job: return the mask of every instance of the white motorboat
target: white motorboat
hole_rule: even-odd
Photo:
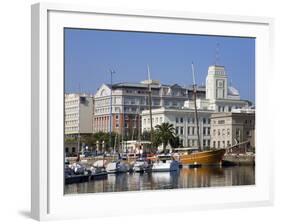
[[[90,178],[93,180],[98,179],[102,179],[107,178],[107,172],[105,168],[100,166],[101,167],[92,167],[90,168],[91,174]]]
[[[138,158],[140,159],[137,159],[133,166],[133,171],[136,172],[143,172],[147,170],[149,166],[148,162],[144,159],[142,158]]]
[[[167,159],[169,160],[158,160],[153,163],[152,168],[152,172],[163,172],[178,171],[180,167],[180,163],[176,160],[172,159]]]
[[[98,160],[93,163],[93,167],[105,167],[105,165],[107,161],[105,160]]]
[[[77,163],[73,163],[73,164],[68,165],[69,168],[73,170],[75,174],[85,174],[86,172],[87,171],[85,166],[81,164]]]
[[[123,173],[128,171],[128,165],[120,161],[113,161],[115,162],[111,162],[106,165],[106,171],[109,173]]]

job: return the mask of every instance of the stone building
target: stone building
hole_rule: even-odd
[[[112,131],[118,133],[122,133],[126,136],[136,133],[141,129],[141,120],[140,115],[143,110],[147,110],[149,107],[148,88],[149,80],[146,80],[139,83],[120,83],[112,85],[103,84],[98,90],[94,97],[95,102],[93,124],[93,132],[97,132],[101,131],[106,132]],[[176,84],[172,85],[165,85],[155,80],[150,81],[152,100],[152,109],[155,109],[163,107],[168,108],[181,108],[184,106],[184,102],[192,96],[192,88],[190,87],[186,88]],[[199,98],[205,98],[205,88],[199,88],[198,91]],[[110,106],[112,103],[112,110],[110,114]],[[109,119],[112,113],[111,120]]]
[[[161,108],[157,109],[152,109],[152,123],[154,128],[162,123],[168,123],[173,124],[175,130],[175,134],[180,137],[181,142],[184,147],[198,147],[197,142],[198,144],[197,137],[197,130],[194,113],[194,110],[186,108],[184,109]],[[201,145],[205,148],[209,148],[211,143],[210,132],[210,117],[213,111],[207,110],[198,110],[198,116],[200,135],[200,139]],[[150,119],[149,112],[150,111],[146,110],[142,112],[142,132],[150,131]]]
[[[214,113],[211,116],[211,148],[225,148],[231,146],[238,145],[242,143],[246,143],[248,148],[255,148],[255,114],[254,110],[238,110],[234,112]]]
[[[231,113],[233,111],[241,110],[243,108],[250,108],[251,104],[248,100],[244,100],[240,99],[240,95],[238,90],[232,86],[228,86],[228,79],[224,66],[213,65],[208,68],[208,73],[206,77],[206,88],[204,88],[205,96],[207,97],[202,97],[202,93],[197,99],[196,103],[198,111],[200,139],[201,144],[204,148],[209,147],[218,147],[217,143],[221,147],[228,144],[233,144],[233,141],[227,139],[223,140],[215,140],[211,142],[210,118],[213,113],[218,115],[222,114]],[[184,147],[196,147],[197,143],[196,126],[194,121],[195,115],[195,104],[192,95],[192,90],[191,94],[181,107],[171,109],[163,107],[156,109],[152,109],[152,113],[153,129],[158,123],[167,122],[173,124],[176,129],[176,133],[182,141]],[[142,131],[150,130],[150,123],[149,110],[142,111]],[[200,87],[199,92],[202,92],[202,87]],[[213,145],[215,141],[216,145]],[[245,133],[247,133],[246,129]]]
[[[93,96],[85,94],[72,93],[70,94],[65,94],[64,111],[64,130],[65,138],[71,138],[76,140],[82,135],[86,135],[93,133],[92,118],[93,120],[93,110],[94,106],[93,101]],[[73,152],[78,150],[78,144],[73,142],[69,145],[65,145],[66,152]]]

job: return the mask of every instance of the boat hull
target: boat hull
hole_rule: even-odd
[[[219,149],[215,150],[211,150],[207,151],[199,152],[188,154],[179,155],[179,159],[182,165],[192,165],[196,164],[205,165],[215,165],[221,163],[223,157],[225,153],[225,149]]]

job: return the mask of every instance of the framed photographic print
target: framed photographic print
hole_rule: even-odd
[[[161,212],[178,212],[195,209],[255,206],[272,204],[273,198],[272,156],[274,147],[269,133],[271,120],[268,109],[268,100],[265,92],[270,90],[272,36],[273,19],[267,18],[176,12],[110,9],[98,9],[89,7],[40,3],[32,6],[32,197],[32,217],[41,220],[63,218],[92,217]]]

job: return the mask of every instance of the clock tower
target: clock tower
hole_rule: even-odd
[[[228,91],[227,93],[228,88],[227,81],[227,76],[225,70],[225,69],[223,66],[213,65],[208,67],[208,74],[206,78],[206,99],[212,100],[219,99],[226,99]]]

